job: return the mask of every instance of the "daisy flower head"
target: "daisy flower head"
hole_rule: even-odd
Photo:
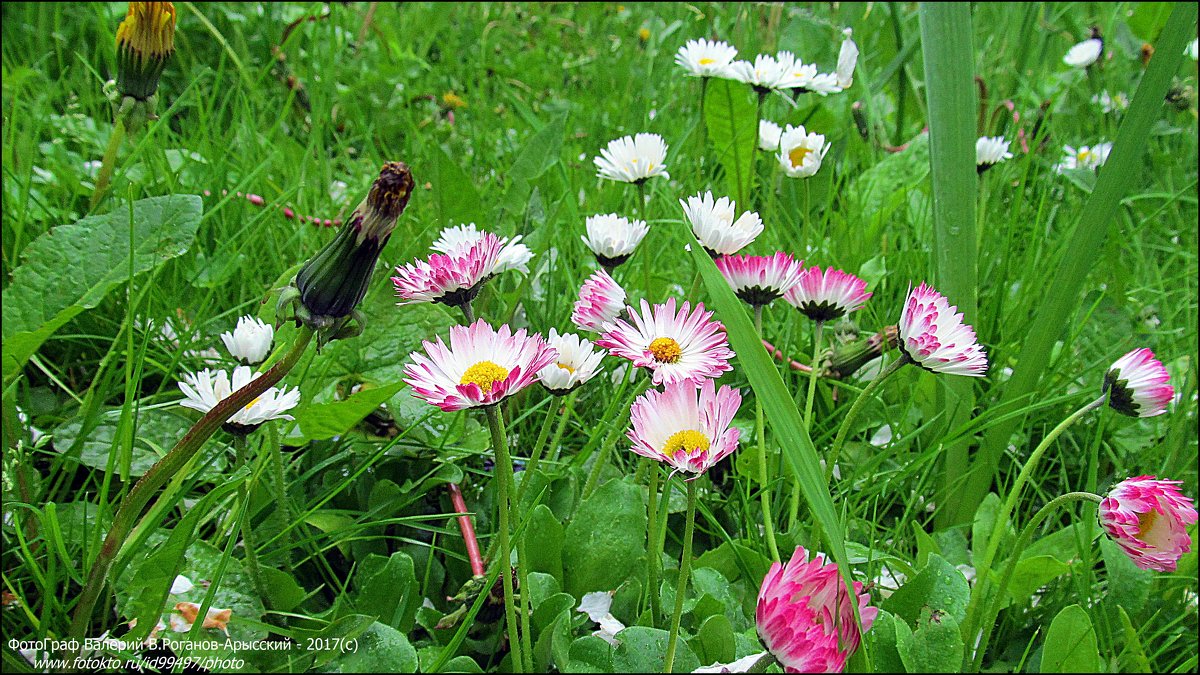
[[[617,214],[600,214],[587,217],[585,224],[587,234],[581,238],[596,257],[597,261],[605,268],[610,269],[625,263],[648,232],[648,227],[645,221],[628,219]]]
[[[404,381],[412,387],[415,396],[447,412],[476,407],[493,405],[532,384],[538,371],[554,363],[559,354],[538,334],[528,335],[524,329],[513,334],[507,325],[495,330],[483,319],[468,326],[457,325],[450,328],[449,347],[438,337],[436,343],[423,341],[424,352],[411,353],[412,363],[406,365]]]
[[[756,212],[747,211],[735,220],[736,204],[725,196],[715,200],[711,192],[692,196],[680,202],[694,234],[711,257],[736,253],[754,240],[763,230],[762,220]]]
[[[479,230],[473,222],[443,229],[438,238],[432,245],[432,249],[443,254],[460,256],[470,250],[471,246],[480,241],[487,232]],[[498,274],[511,270],[516,270],[525,274],[529,273],[528,264],[533,257],[533,253],[526,244],[520,243],[522,236],[518,235],[512,238],[500,238],[502,246],[494,274]]]
[[[461,308],[474,299],[483,283],[495,273],[504,244],[503,240],[490,233],[482,233],[479,239],[468,248],[456,250],[453,254],[434,253],[429,259],[396,268],[397,276],[391,277],[395,290],[402,301],[399,305],[422,302],[441,303]]]
[[[613,355],[630,360],[635,367],[644,367],[652,370],[652,380],[655,385],[717,377],[733,368],[728,361],[735,355],[728,345],[724,327],[720,322],[711,320],[712,312],[704,310],[703,304],[698,304],[693,310],[686,301],[677,311],[675,298],[669,298],[665,304],[650,305],[646,300],[641,300],[641,314],[632,307],[627,308],[630,322],[617,318],[596,342],[598,346],[607,348]]]
[[[785,173],[790,177],[810,177],[820,169],[823,159],[831,146],[822,134],[810,133],[803,126],[795,127],[788,125],[781,135],[778,159]]]
[[[679,49],[675,57],[675,63],[685,70],[688,75],[699,77],[725,77],[728,69],[737,54],[737,49],[722,41],[710,41],[705,39],[690,40]]]
[[[610,141],[606,148],[601,150],[600,156],[594,158],[594,162],[598,169],[598,177],[621,182],[638,184],[656,176],[670,177],[664,164],[668,147],[660,135],[651,133],[640,133],[633,136],[626,136]]]
[[[221,401],[259,377],[262,373],[255,373],[247,366],[237,366],[230,377],[225,371],[205,369],[195,373],[188,373],[178,385],[186,398],[180,402],[181,406],[199,411],[206,414]],[[287,412],[300,402],[300,390],[294,389],[270,387],[227,420],[224,428],[232,433],[247,434],[265,422],[273,419],[294,420]]]
[[[1117,92],[1111,95],[1108,90],[1104,90],[1092,97],[1091,102],[1099,106],[1104,114],[1109,114],[1115,112],[1122,112],[1128,109],[1130,101],[1127,95],[1123,92]]]
[[[996,164],[1012,158],[1013,154],[1009,150],[1010,142],[1001,137],[979,137],[975,145],[977,168],[977,173],[981,174]]]
[[[1130,351],[1113,363],[1104,378],[1103,391],[1108,394],[1109,405],[1121,414],[1134,417],[1152,417],[1163,413],[1174,396],[1174,389],[1169,383],[1169,373],[1149,348],[1141,348]]]
[[[1076,68],[1087,68],[1096,62],[1102,54],[1104,44],[1102,39],[1097,36],[1078,43],[1070,48],[1063,58],[1063,62],[1067,65]]]
[[[605,270],[601,269],[594,273],[582,284],[579,294],[579,298],[574,305],[571,320],[579,329],[598,333],[607,330],[609,325],[618,317],[626,305],[626,292]]]
[[[852,29],[848,27],[843,30],[843,41],[839,51],[836,72],[837,85],[844,90],[850,88],[853,82],[853,73],[860,52],[857,45],[852,38]]]
[[[674,471],[692,474],[692,480],[735,451],[739,438],[739,429],[730,426],[742,400],[740,391],[725,385],[718,390],[712,380],[706,379],[700,382],[680,381],[665,385],[663,391],[649,390],[636,399],[630,410],[631,427],[627,434],[634,453],[670,465]]]
[[[789,253],[778,252],[771,256],[735,255],[727,255],[716,259],[715,264],[739,298],[754,307],[763,306],[781,297],[800,280],[802,261],[795,260]]]
[[[866,292],[866,282],[854,275],[829,267],[822,271],[819,265],[802,269],[798,282],[787,291],[784,296],[785,300],[812,320],[822,322],[834,320],[861,308],[873,293]]]
[[[1112,142],[1104,142],[1091,146],[1081,146],[1077,149],[1071,146],[1064,146],[1064,159],[1055,167],[1059,174],[1065,170],[1080,169],[1095,170],[1105,164],[1112,148]]]
[[[879,612],[878,608],[869,606],[870,596],[864,592],[862,582],[854,582],[853,594],[848,593],[836,564],[827,561],[823,554],[817,553],[809,560],[807,551],[798,545],[789,561],[773,563],[763,581],[758,596],[755,620],[757,631],[764,645],[783,667],[786,672],[842,672],[846,660],[859,647],[862,633],[869,630]],[[858,606],[861,629],[854,615],[854,603]]]
[[[973,328],[963,322],[963,315],[943,296],[931,287],[923,283],[909,293],[899,321],[899,346],[903,353],[916,364],[933,372],[981,377],[985,374],[988,366],[985,350],[978,344]]]
[[[222,333],[221,338],[231,355],[248,365],[253,365],[259,363],[265,359],[270,350],[274,335],[274,327],[252,316],[241,316],[233,331]]]
[[[1112,539],[1140,569],[1174,573],[1180,556],[1190,551],[1191,540],[1186,527],[1198,521],[1192,500],[1182,495],[1178,488],[1180,481],[1163,480],[1147,475],[1124,480],[1114,486],[1100,504],[1098,514],[1101,525]]]
[[[761,95],[784,88],[783,83],[789,79],[789,70],[794,64],[789,61],[782,62],[774,56],[766,54],[758,54],[753,62],[745,61],[736,61],[730,64],[728,71],[728,78],[751,85]]]
[[[778,151],[780,138],[782,134],[782,128],[778,125],[771,121],[763,119],[759,123],[759,149],[769,152]]]
[[[785,51],[777,53],[776,58],[783,72],[777,83],[777,89],[790,89],[797,93],[816,93],[822,96],[832,93],[837,93],[841,91],[836,74],[825,74],[819,73],[816,64],[805,64],[791,53]]]
[[[556,395],[564,395],[584,384],[597,374],[604,352],[593,349],[592,342],[572,333],[559,335],[555,329],[551,329],[546,343],[558,353],[555,360],[537,372],[537,378],[547,390]]]

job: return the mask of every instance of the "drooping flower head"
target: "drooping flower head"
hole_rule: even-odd
[[[252,316],[241,316],[234,331],[222,333],[221,338],[231,355],[249,365],[257,364],[264,360],[270,351],[274,335],[273,327]]]
[[[735,355],[728,345],[724,327],[720,322],[711,320],[712,312],[704,310],[703,304],[698,304],[693,311],[685,301],[677,313],[675,298],[669,298],[666,303],[652,306],[642,299],[640,315],[632,306],[627,308],[630,323],[617,318],[595,344],[608,349],[612,355],[630,360],[635,367],[644,367],[652,370],[652,381],[656,385],[687,380],[699,380],[718,377],[721,373],[732,369],[729,360]]]
[[[144,100],[155,94],[159,80],[167,61],[174,52],[174,37],[176,22],[175,10],[172,2],[130,2],[126,16],[119,26],[116,34],[117,52],[117,88],[122,95]]]
[[[187,373],[178,386],[187,398],[179,402],[181,406],[207,413],[221,401],[259,377],[262,373],[255,373],[247,366],[236,366],[231,379],[225,371],[205,369],[195,373]],[[227,420],[225,428],[234,433],[249,433],[265,422],[274,419],[293,420],[292,416],[285,413],[299,403],[301,392],[297,389],[270,387]]]
[[[1105,164],[1112,148],[1112,142],[1101,142],[1092,147],[1086,146],[1081,146],[1077,149],[1068,145],[1064,147],[1064,156],[1061,162],[1054,167],[1058,173],[1071,169],[1082,169],[1095,170]]]
[[[717,390],[712,380],[706,379],[700,382],[682,381],[666,384],[662,392],[649,390],[636,399],[631,408],[631,428],[627,433],[635,453],[670,465],[676,470],[698,476],[736,450],[740,430],[730,426],[741,402],[741,392],[726,385]]]
[[[984,375],[988,366],[985,351],[977,342],[974,330],[963,322],[963,315],[933,288],[923,283],[911,291],[905,303],[898,326],[900,342],[899,347],[913,362],[928,370],[935,372],[980,377]]]
[[[450,343],[448,347],[439,336],[436,343],[423,341],[424,352],[411,353],[412,364],[406,365],[404,381],[412,387],[414,395],[446,412],[492,405],[530,385],[535,379],[538,371],[555,362],[558,353],[539,335],[527,335],[524,328],[513,334],[507,325],[495,330],[486,321],[480,320],[469,326],[454,326],[450,328]]]
[[[978,137],[976,144],[976,153],[977,173],[981,174],[996,164],[1012,158],[1013,154],[1009,150],[1010,142],[1001,137]]]
[[[866,301],[872,294],[866,291],[866,282],[851,274],[829,267],[823,273],[819,265],[802,269],[798,283],[791,287],[784,295],[786,301],[813,320],[822,322],[834,320],[861,308]]]
[[[766,305],[782,296],[799,281],[803,262],[797,261],[789,254],[784,252],[778,252],[771,256],[728,255],[717,258],[715,264],[740,299],[755,307]]]
[[[1180,494],[1178,487],[1181,481],[1159,480],[1153,476],[1147,475],[1124,480],[1114,486],[1101,502],[1098,513],[1101,524],[1110,536],[1139,568],[1164,572],[1174,572],[1179,558],[1190,550],[1191,540],[1186,527],[1198,521],[1192,500]]]
[[[759,149],[769,152],[773,152],[779,150],[779,144],[782,133],[782,127],[769,120],[764,120],[759,121]]]
[[[807,132],[804,126],[795,127],[788,125],[781,135],[778,159],[782,168],[789,177],[809,177],[815,174],[820,168],[824,157],[832,145],[827,143],[824,135]]]
[[[1094,37],[1076,44],[1071,47],[1063,58],[1064,64],[1077,68],[1086,68],[1092,65],[1099,59],[1103,52],[1104,42],[1100,37]]]
[[[878,608],[869,606],[869,594],[862,593],[863,583],[854,581],[853,595],[849,594],[836,564],[828,562],[823,554],[817,553],[810,562],[804,548],[798,546],[787,564],[773,563],[761,585],[756,610],[756,627],[763,644],[788,672],[801,673],[823,672],[827,673],[842,672],[847,659],[860,645],[862,633],[870,629],[878,613]],[[857,604],[862,626],[855,620],[853,603]]]
[[[631,220],[616,214],[591,215],[586,219],[585,224],[587,234],[581,238],[596,257],[597,261],[606,268],[611,269],[627,261],[649,230],[646,222],[641,220]]]
[[[725,77],[730,65],[737,54],[737,49],[722,41],[711,41],[703,39],[689,41],[679,49],[675,57],[675,63],[685,70],[689,76],[704,77]]]
[[[836,71],[837,85],[843,90],[850,88],[853,82],[853,73],[859,54],[859,48],[852,38],[852,29],[848,27],[843,30],[844,38],[840,48]]]
[[[594,273],[582,284],[577,302],[574,305],[571,322],[583,330],[599,333],[605,331],[626,306],[626,291],[603,269]]]
[[[461,308],[476,297],[483,283],[495,273],[505,242],[492,233],[482,233],[481,237],[470,248],[457,250],[454,255],[433,253],[427,261],[420,261],[396,268],[397,276],[391,277],[396,291],[402,301],[399,305],[421,302],[441,303]]]
[[[604,352],[593,349],[591,341],[571,333],[559,335],[555,329],[551,329],[546,343],[558,353],[555,360],[537,372],[537,378],[547,390],[557,395],[563,395],[584,384],[597,374]]]
[[[694,234],[708,254],[713,257],[736,253],[754,240],[763,231],[763,222],[757,213],[748,210],[735,219],[737,205],[726,196],[715,200],[711,192],[707,192],[702,195],[698,194],[679,201],[690,223]]]
[[[453,256],[460,256],[464,254],[488,232],[479,230],[473,222],[443,229],[438,238],[430,247],[435,251]],[[529,273],[528,264],[534,255],[527,245],[520,243],[522,236],[518,235],[510,239],[501,237],[502,246],[494,274],[498,274],[511,270],[516,270],[525,274]]]
[[[641,183],[652,177],[659,176],[670,178],[665,166],[665,160],[668,147],[659,134],[647,133],[640,133],[634,136],[626,136],[610,141],[608,145],[594,161],[600,178],[629,183]]]
[[[1122,414],[1135,417],[1150,417],[1164,413],[1174,394],[1174,389],[1169,383],[1169,374],[1150,349],[1140,348],[1129,352],[1113,363],[1104,378],[1103,391],[1109,395],[1109,405]]]

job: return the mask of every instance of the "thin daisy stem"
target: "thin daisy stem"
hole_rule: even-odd
[[[687,503],[686,526],[683,543],[683,550],[680,565],[680,570],[676,589],[675,606],[670,629],[663,673],[672,673],[678,639],[681,619],[690,571],[692,552],[692,543],[694,534],[697,493],[697,477],[690,481],[686,481],[687,487]]]
[[[313,337],[313,330],[304,325],[299,331],[290,349],[280,361],[266,372],[219,402],[195,424],[169,452],[145,473],[119,505],[108,533],[92,565],[76,606],[69,631],[71,637],[81,641],[86,633],[92,614],[110,569],[138,518],[157,491],[187,465],[204,444],[227,420],[268,389],[278,383],[299,361]]]
[[[250,478],[243,479],[238,488],[239,499],[244,515],[240,518],[241,524],[241,534],[244,547],[245,558],[255,590],[265,603],[270,604],[268,598],[262,578],[257,555],[253,532],[253,527],[250,521],[250,491],[249,486]],[[245,434],[235,433],[233,437],[233,443],[236,453],[236,469],[240,469],[248,464],[248,440]]]
[[[1027,459],[1009,491],[1006,499],[996,516],[982,562],[976,565],[976,573],[977,582],[972,591],[966,614],[964,635],[974,635],[979,628],[978,616],[988,585],[987,580],[1010,515],[1019,500],[1025,484],[1029,479],[1041,458],[1054,442],[1064,431],[1090,412],[1104,405],[1107,401],[1107,393],[1085,405],[1073,413],[1047,434]],[[969,655],[964,662],[965,666],[969,661]]]
[[[119,116],[114,122],[113,130],[108,145],[102,158],[102,162],[90,201],[89,209],[94,209],[106,192],[114,170],[117,155],[126,135],[126,129],[123,117]]]
[[[983,656],[986,652],[998,613],[1002,608],[1003,599],[1024,550],[1029,544],[1036,529],[1045,518],[1059,507],[1069,503],[1084,501],[1096,504],[1102,502],[1102,497],[1090,492],[1072,492],[1061,495],[1047,503],[1036,513],[1022,530],[1012,551],[988,608],[985,619],[981,624],[981,633],[975,652],[972,670],[979,671]]]
[[[756,88],[757,94],[757,99],[755,123],[753,128],[755,137],[752,147],[752,154],[750,166],[757,171],[757,158],[759,151],[759,145],[757,137],[762,117],[762,111],[766,97],[769,93],[769,90],[761,89]],[[754,207],[749,201],[749,195],[738,194],[738,203],[743,204],[743,209],[750,209]]]
[[[647,506],[648,522],[648,541],[647,585],[646,589],[649,595],[649,603],[651,614],[651,626],[657,626],[659,614],[658,584],[660,557],[657,553],[658,511],[657,505],[658,501],[660,474],[659,468],[654,460],[643,458],[643,464],[647,464],[650,474]],[[669,495],[664,495],[665,502]]]
[[[781,560],[775,539],[773,514],[771,506],[771,484],[767,466],[764,410],[761,402],[761,398],[756,395],[755,399],[756,417],[756,433],[759,480],[761,484],[760,496],[762,505],[764,532],[772,558],[776,562]],[[762,333],[762,323],[763,305],[754,305],[756,333],[761,337]]]
[[[510,513],[509,492],[510,485],[515,481],[512,462],[500,413],[496,405],[489,405],[484,408],[486,414],[496,456],[495,463],[498,473],[496,483],[497,487],[499,514],[499,549],[497,553],[498,563],[501,567],[506,623],[514,670],[519,673],[524,671],[524,650],[519,639],[511,564],[511,545],[509,526]]]
[[[553,437],[550,443],[550,462],[557,461],[560,453],[560,445],[568,422],[572,414],[578,393],[578,389],[570,393],[566,398],[563,411]]]
[[[832,477],[833,471],[850,429],[861,410],[871,398],[875,390],[889,377],[911,361],[907,354],[902,353],[900,357],[890,364],[871,381],[863,390],[849,410],[840,427],[831,451],[827,459],[826,474],[827,485]]]
[[[702,158],[707,144],[707,125],[705,113],[707,92],[710,77],[701,77],[701,84],[700,107],[700,139],[701,156]],[[701,177],[703,177],[703,166],[698,163],[700,165]]]
[[[552,396],[545,415],[532,451],[526,466],[526,479],[538,466],[543,447],[549,435],[559,407],[559,396]],[[528,480],[523,480],[517,495],[517,502],[520,502],[524,494]]]
[[[804,419],[805,431],[811,435],[813,403],[821,358],[821,345],[824,321],[815,321],[813,355],[813,363],[809,375],[809,383],[805,406],[805,412]]]
[[[646,191],[646,178],[636,183],[638,191],[638,212],[643,220],[649,225],[649,220],[647,214]],[[643,274],[643,292],[649,295],[650,277],[651,257],[642,255],[641,266]]]

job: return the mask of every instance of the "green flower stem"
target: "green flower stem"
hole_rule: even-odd
[[[638,212],[643,220],[649,225],[649,219],[647,215],[646,189],[645,184],[648,179],[643,179],[636,182],[638,193]],[[640,263],[643,275],[643,293],[649,296],[650,278],[650,271],[652,264],[652,257],[643,255]]]
[[[518,557],[518,587],[520,591],[520,630],[522,638],[521,647],[521,656],[523,660],[523,669],[528,672],[534,672],[532,651],[533,645],[530,621],[531,613],[531,592],[528,583],[528,559],[526,553],[526,532],[522,531],[517,538],[516,544]],[[516,506],[519,508],[519,501]],[[524,477],[528,479],[528,474]]]
[[[512,462],[508,447],[502,419],[496,405],[489,405],[484,408],[486,414],[496,456],[495,465],[498,473],[496,479],[499,513],[499,542],[498,561],[501,566],[506,623],[514,670],[519,673],[524,672],[524,651],[518,636],[511,564],[511,545],[509,527],[509,488],[514,482]],[[527,593],[529,589],[523,589],[523,593]]]
[[[683,549],[678,580],[676,589],[675,606],[670,629],[663,673],[672,673],[687,586],[690,574],[692,551],[692,543],[694,534],[697,493],[696,481],[698,476],[687,482],[687,505],[686,526],[683,543]]]
[[[658,593],[660,557],[657,553],[658,527],[658,500],[660,472],[657,462],[648,458],[643,458],[643,464],[648,466],[650,474],[647,506],[648,528],[647,546],[648,550],[646,590],[649,596],[649,604],[651,612],[651,626],[657,626],[660,613]],[[669,493],[663,496],[663,502],[668,501]]]
[[[101,199],[108,188],[115,166],[117,155],[126,135],[126,127],[122,116],[118,116],[114,123],[113,131],[103,156],[101,165],[90,201],[89,210],[94,209]]]
[[[1004,596],[1023,552],[1030,542],[1036,529],[1045,518],[1059,507],[1069,503],[1083,501],[1097,504],[1102,501],[1102,497],[1090,492],[1071,492],[1059,496],[1042,507],[1022,530],[1012,551],[981,626],[981,634],[975,653],[973,672],[979,670],[983,656],[987,649],[992,631],[995,627],[995,620],[1001,608]]]
[[[843,420],[831,451],[826,461],[826,483],[828,484],[831,479],[833,471],[848,434],[855,420],[876,389],[888,378],[906,364],[911,362],[911,358],[906,354],[902,353],[898,359],[889,365],[872,380],[862,391]]]
[[[286,465],[278,430],[275,426],[269,426],[268,431],[270,440],[277,506],[281,514],[281,520],[288,523],[292,522],[291,508],[287,490],[286,475]],[[290,550],[290,537],[287,531],[280,533],[284,538],[280,547],[284,552],[282,559],[284,566],[289,573],[293,572]]]
[[[550,430],[553,425],[559,405],[559,397],[553,396],[549,403],[538,435],[526,466],[527,475],[532,475],[532,471],[536,470],[545,443],[550,434]],[[524,494],[527,481],[523,481],[517,495],[517,502],[520,502]],[[569,395],[573,396],[574,392]]]
[[[565,429],[573,411],[578,394],[578,390],[570,393],[566,398],[564,410],[559,419],[559,422],[550,443],[550,461],[557,461],[559,454],[561,441],[564,435]]]
[[[240,519],[241,523],[241,533],[244,546],[245,557],[256,592],[270,610],[268,598],[262,578],[257,555],[250,515],[250,488],[249,484],[253,479],[253,474],[248,479],[242,481],[238,488],[239,501],[242,505],[243,515]],[[236,468],[240,469],[248,464],[248,440],[245,434],[233,434],[233,442],[236,452]]]
[[[1013,484],[1001,509],[996,515],[992,531],[988,539],[982,563],[976,565],[976,584],[972,590],[964,624],[965,628],[964,636],[972,636],[979,630],[978,615],[988,587],[987,579],[1001,540],[1005,525],[1018,500],[1025,484],[1029,479],[1041,458],[1058,437],[1068,428],[1085,415],[1106,403],[1107,394],[1088,403],[1066,418],[1048,434],[1035,449],[1026,461]],[[965,657],[964,666],[969,663],[969,657]]]
[[[803,421],[805,430],[811,438],[813,401],[815,396],[816,383],[821,359],[820,353],[824,321],[816,321],[814,332],[813,362],[811,367]],[[789,513],[788,526],[789,530],[794,529],[797,524],[801,489],[798,479],[793,482]]]
[[[199,420],[169,452],[145,473],[119,505],[111,527],[92,565],[76,606],[69,631],[70,637],[80,640],[86,635],[92,613],[112,564],[138,518],[157,491],[194,457],[204,444],[227,420],[268,389],[278,383],[297,363],[311,341],[314,333],[307,327],[302,327],[286,355],[265,373],[221,401]]]
[[[466,320],[466,325],[470,325],[475,322],[475,318],[472,306],[470,301],[466,302],[460,307]]]
[[[764,532],[772,559],[777,562],[781,560],[775,539],[773,515],[771,505],[771,484],[767,466],[764,411],[760,398],[756,396],[755,400],[756,418],[756,433],[759,480],[761,484],[760,494],[762,506]],[[756,305],[754,309],[755,313],[755,326],[758,336],[762,337],[762,317],[763,309],[762,305]]]

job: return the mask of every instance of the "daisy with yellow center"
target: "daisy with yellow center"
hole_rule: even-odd
[[[634,453],[668,464],[676,471],[698,476],[735,450],[740,432],[730,426],[741,402],[741,392],[726,385],[716,390],[713,381],[705,379],[699,384],[684,381],[666,385],[662,391],[650,390],[636,400],[631,409],[631,428],[628,434]]]
[[[1064,146],[1064,156],[1062,161],[1054,167],[1057,173],[1061,173],[1066,170],[1078,169],[1095,170],[1105,164],[1112,148],[1112,142],[1103,142],[1092,146],[1081,146],[1077,148],[1070,146]]]
[[[1190,551],[1191,543],[1188,527],[1197,521],[1197,514],[1192,501],[1179,491],[1180,481],[1160,480],[1150,474],[1124,480],[1117,484],[1101,502],[1098,513],[1100,522],[1110,537],[1139,568],[1164,572],[1175,572],[1179,558]]]
[[[633,136],[626,136],[610,141],[594,160],[600,178],[629,183],[640,184],[655,176],[670,177],[664,165],[668,147],[660,135],[651,133],[640,133]]]
[[[729,67],[738,53],[736,49],[723,41],[690,40],[678,50],[674,62],[683,69],[689,76],[702,77],[727,77]]]
[[[778,159],[782,168],[789,177],[810,177],[818,171],[826,154],[831,146],[821,134],[807,132],[804,126],[794,127],[788,124],[780,138]]]
[[[694,381],[718,377],[721,373],[732,369],[728,361],[735,355],[728,345],[724,327],[720,322],[711,320],[712,312],[707,312],[701,303],[693,311],[686,301],[677,312],[675,299],[671,298],[666,303],[652,306],[643,299],[640,314],[632,307],[627,307],[629,322],[616,318],[596,344],[609,350],[612,355],[631,360],[634,366],[649,368],[655,385],[690,380]]]
[[[414,395],[446,411],[493,405],[533,383],[538,371],[555,362],[559,354],[539,335],[527,336],[525,329],[513,334],[507,324],[496,330],[481,319],[469,326],[455,326],[450,329],[449,347],[439,337],[436,343],[427,341],[423,343],[424,352],[411,353],[412,362],[405,367],[405,382],[412,387]]]
[[[569,333],[559,335],[555,329],[551,329],[547,342],[550,347],[556,350],[558,355],[556,361],[538,371],[537,378],[547,390],[556,395],[563,395],[584,384],[599,372],[599,366],[605,352],[595,350],[591,342],[575,334]]]
[[[180,402],[181,406],[207,413],[221,401],[259,377],[262,373],[255,373],[247,366],[237,366],[231,376],[224,371],[205,369],[195,373],[186,374],[178,385],[186,398]],[[300,393],[298,389],[279,388],[271,387],[232,416],[225,424],[226,431],[244,434],[249,433],[265,422],[274,419],[293,420],[292,416],[285,413],[300,402]]]

